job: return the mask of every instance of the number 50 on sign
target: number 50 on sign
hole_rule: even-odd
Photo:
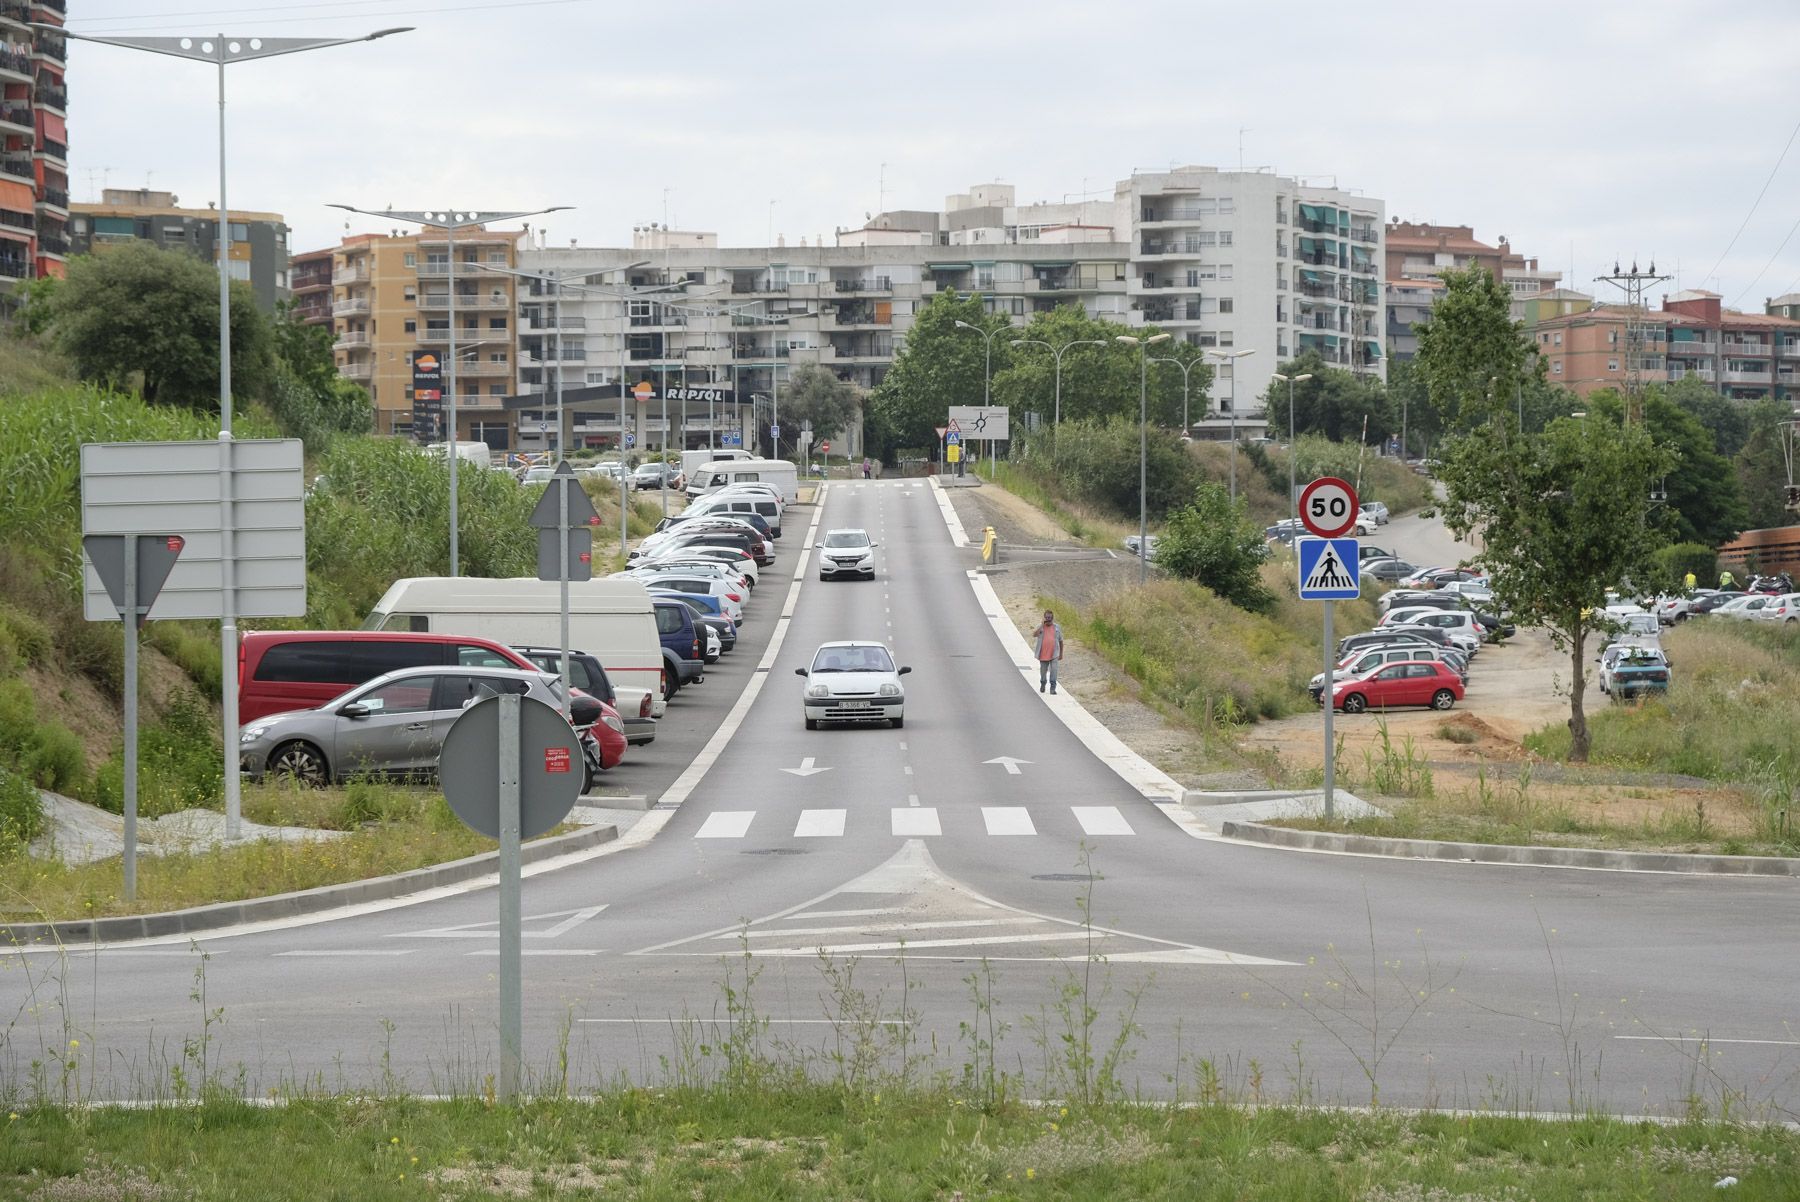
[[[1299,505],[1301,522],[1314,536],[1327,539],[1338,538],[1355,528],[1359,510],[1357,497],[1352,485],[1338,478],[1324,477],[1312,481],[1302,491]]]

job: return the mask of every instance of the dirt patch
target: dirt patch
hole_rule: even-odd
[[[60,722],[80,735],[89,772],[99,769],[123,743],[123,705],[83,674],[32,667],[21,674],[34,693],[38,723]],[[197,693],[185,671],[147,644],[140,649],[140,726],[162,718],[174,697]],[[203,698],[210,709],[217,710],[218,698]]]
[[[1047,514],[997,485],[983,484],[978,486],[949,488],[944,491],[972,540],[979,541],[981,529],[991,524],[1003,544],[1028,545],[1081,545]]]

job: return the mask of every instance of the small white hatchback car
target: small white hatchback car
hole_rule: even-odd
[[[903,727],[905,695],[899,678],[911,672],[911,667],[896,667],[887,647],[879,642],[845,641],[820,644],[808,668],[796,668],[796,675],[808,679],[802,695],[806,730],[816,730],[824,722],[861,722],[888,721],[894,729]]]
[[[864,529],[834,529],[826,532],[823,542],[815,545],[819,552],[818,573],[821,580],[853,575],[872,580],[875,574],[874,544]]]

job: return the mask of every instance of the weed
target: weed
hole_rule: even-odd
[[[1432,771],[1428,763],[1416,749],[1413,736],[1409,733],[1397,749],[1393,742],[1385,719],[1377,719],[1378,747],[1364,750],[1365,783],[1378,795],[1390,797],[1431,797],[1434,793],[1434,783]]]

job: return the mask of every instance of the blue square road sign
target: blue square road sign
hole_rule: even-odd
[[[1354,538],[1321,539],[1308,537],[1295,540],[1298,557],[1299,579],[1299,598],[1311,600],[1355,599],[1360,595],[1359,556],[1359,541]]]

